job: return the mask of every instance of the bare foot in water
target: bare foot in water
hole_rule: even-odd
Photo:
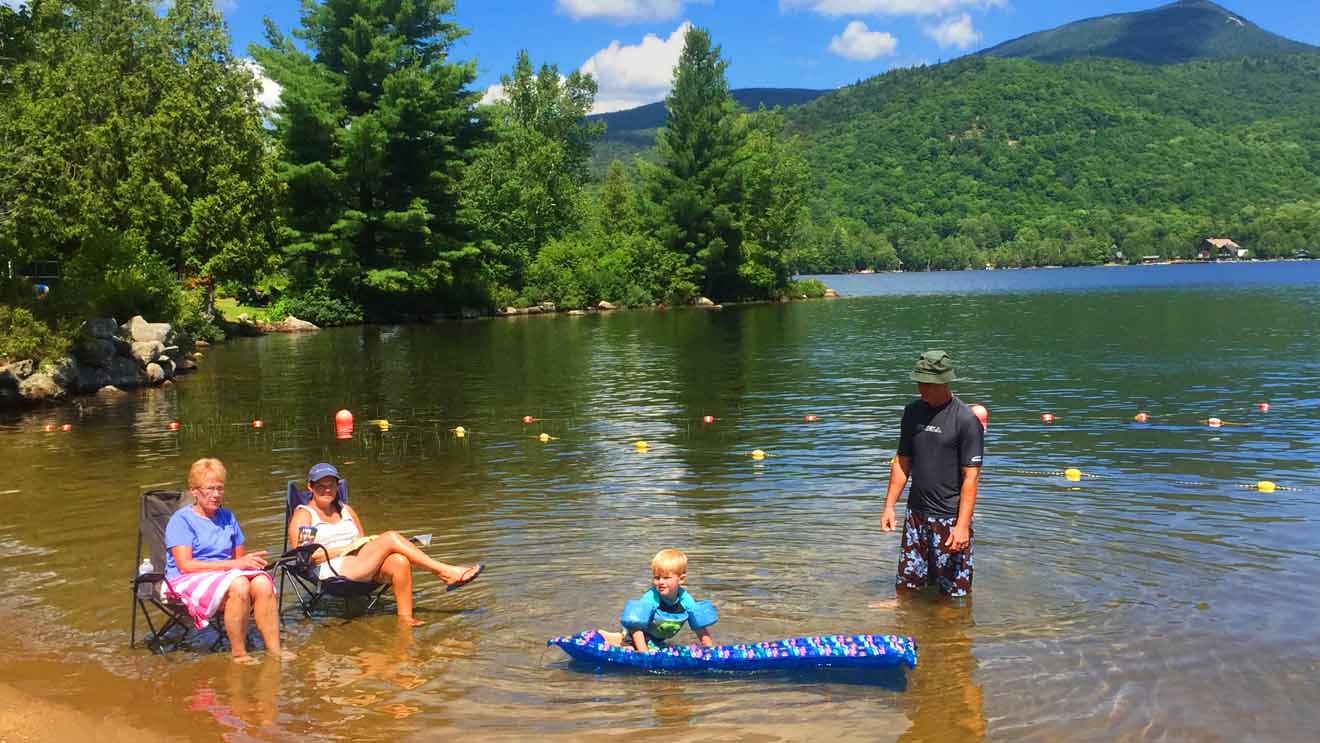
[[[399,617],[398,620],[401,625],[408,627],[415,627],[423,625],[425,621],[410,617]]]
[[[231,657],[232,662],[241,665],[254,665],[259,664],[260,661],[256,658],[250,655],[245,654],[243,655],[236,655]]]
[[[868,608],[880,610],[892,610],[897,608],[898,604],[898,600],[896,596],[895,598],[873,602],[868,604]]]

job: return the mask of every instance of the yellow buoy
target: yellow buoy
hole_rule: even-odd
[[[539,436],[539,440],[543,443],[547,443],[552,440],[552,437],[547,433],[542,432]]]
[[[649,444],[643,440],[639,440],[634,443],[635,449],[639,452],[646,452],[649,448]]]
[[[751,452],[751,456],[753,459],[760,460],[764,459],[767,453],[760,449],[756,449]]]
[[[1276,490],[1276,485],[1274,482],[1261,480],[1257,484],[1257,489],[1263,493],[1274,493]]]
[[[1076,468],[1069,468],[1065,470],[1064,474],[1067,480],[1074,482],[1079,482],[1082,478],[1082,472]]]
[[[387,420],[380,420],[376,423],[380,431],[388,431],[390,428],[390,422]]]
[[[463,426],[458,426],[451,430],[457,438],[464,438],[467,432]]]

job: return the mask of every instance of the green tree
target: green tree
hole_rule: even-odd
[[[370,314],[391,316],[426,311],[431,304],[454,301],[455,270],[477,258],[464,226],[457,220],[459,188],[470,152],[483,128],[472,112],[478,96],[468,89],[476,74],[473,62],[450,62],[451,47],[466,32],[446,18],[453,13],[453,0],[302,0],[301,27],[292,34],[304,42],[305,52],[267,20],[267,46],[250,49],[267,74],[282,87],[281,103],[274,111],[274,128],[280,144],[280,177],[287,189],[283,205],[287,226],[279,239],[293,291],[343,296],[366,305]]]
[[[592,107],[597,87],[591,76],[575,72],[562,80],[556,66],[544,65],[535,72],[526,51],[520,52],[512,74],[501,77],[508,100],[490,105],[487,117],[492,124],[492,140],[478,149],[463,183],[462,207],[465,220],[472,225],[482,247],[484,273],[490,293],[503,295],[523,289],[527,267],[547,243],[561,237],[581,224],[580,190],[587,177],[586,165],[592,138],[599,134],[602,125],[584,125],[584,119]]]
[[[728,66],[704,29],[693,27],[686,32],[684,48],[674,74],[674,84],[665,101],[668,117],[666,126],[657,137],[658,165],[646,168],[648,195],[654,206],[651,217],[653,228],[664,246],[685,257],[684,279],[698,283],[706,294],[717,301],[739,298],[747,294],[739,268],[742,261],[742,226],[738,212],[743,193],[736,169],[738,154],[746,139],[746,129],[737,125],[737,108],[729,93],[725,73]]]
[[[0,142],[18,144],[0,167],[0,183],[11,211],[0,222],[0,245],[23,259],[62,259],[67,286],[58,301],[81,297],[97,311],[175,313],[179,308],[175,277],[221,280],[249,278],[266,250],[273,184],[251,73],[229,54],[226,28],[210,0],[177,0],[163,16],[141,0],[107,0],[95,3],[40,3],[33,6],[30,54],[12,69],[13,88],[0,121]]]

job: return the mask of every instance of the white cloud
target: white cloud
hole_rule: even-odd
[[[686,0],[558,0],[558,8],[560,12],[576,19],[596,18],[620,21],[668,20],[678,17]]]
[[[781,10],[806,9],[826,16],[864,15],[907,16],[942,16],[965,9],[1001,7],[1007,4],[1007,0],[780,0]]]
[[[17,10],[21,7],[28,4],[28,0],[0,0],[0,6],[8,7]]]
[[[946,19],[937,25],[923,28],[925,34],[936,41],[942,47],[948,47],[955,46],[965,50],[980,40],[982,35],[974,29],[971,16],[964,12],[960,16]]]
[[[597,52],[580,67],[581,73],[593,75],[599,87],[592,113],[602,113],[635,107],[663,99],[672,86],[673,71],[678,62],[684,43],[684,36],[692,25],[685,21],[665,39],[649,33],[637,45],[623,45],[615,39],[605,48]]]
[[[282,91],[282,87],[277,83],[265,75],[264,70],[254,59],[245,58],[240,61],[255,77],[258,84],[257,99],[258,103],[269,111],[279,104]]]
[[[507,96],[503,84],[496,83],[491,85],[487,88],[480,101],[480,104],[487,105],[507,100]]]
[[[863,21],[852,21],[846,27],[842,34],[832,37],[828,50],[839,56],[855,60],[872,60],[878,57],[895,54],[899,40],[887,32],[871,31]]]

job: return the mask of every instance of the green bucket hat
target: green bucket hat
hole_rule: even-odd
[[[912,381],[936,384],[946,384],[957,380],[951,359],[946,352],[939,350],[930,350],[921,355],[911,376]]]

